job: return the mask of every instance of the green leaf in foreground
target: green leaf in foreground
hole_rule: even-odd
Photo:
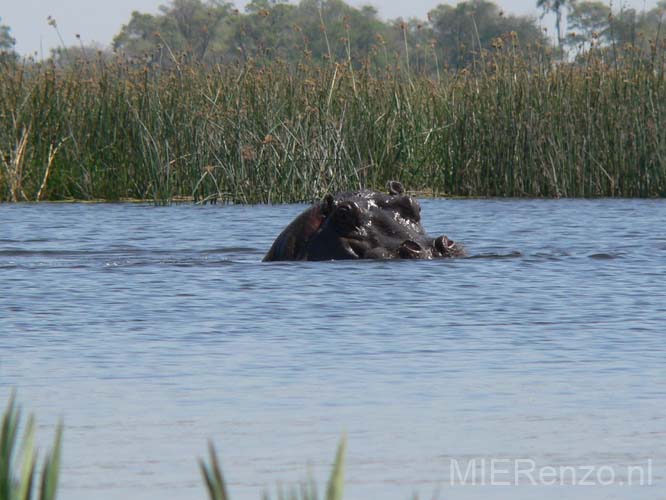
[[[344,461],[346,449],[346,439],[344,436],[340,441],[337,451],[335,460],[327,488],[326,500],[342,500],[343,496],[344,482]]]
[[[30,500],[34,498],[41,500],[55,500],[57,491],[60,463],[62,431],[62,424],[58,426],[52,453],[45,458],[42,468],[39,492],[35,495],[34,486],[37,474],[37,453],[35,449],[35,422],[32,416],[28,418],[22,439],[19,444],[17,440],[21,414],[13,394],[3,415],[0,430],[0,500]]]
[[[225,482],[213,443],[209,443],[209,450],[210,462],[208,463],[200,459],[199,463],[209,496],[210,500],[229,500],[229,496],[227,491]],[[328,482],[325,500],[342,500],[343,496],[344,478],[344,457],[346,450],[346,439],[344,436],[340,441],[337,450],[336,456]],[[302,485],[300,491],[294,490],[285,495],[281,490],[278,495],[279,499],[300,500],[317,500],[318,496],[316,490],[316,486],[313,480],[309,480],[309,484]],[[264,500],[269,500],[269,496],[266,493],[263,497]]]
[[[210,464],[206,464],[203,460],[199,460],[199,462],[203,477],[211,500],[228,500],[229,498],[226,487],[221,468],[218,461],[216,452],[213,444],[209,442],[209,448]]]

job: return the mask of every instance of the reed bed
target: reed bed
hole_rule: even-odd
[[[542,52],[523,51],[510,36],[498,40],[494,51],[480,53],[472,67],[459,71],[443,69],[436,75],[408,73],[397,62],[390,67],[347,61],[320,64],[307,60],[295,66],[279,62],[201,66],[175,60],[169,68],[141,66],[120,60],[87,60],[62,69],[48,64],[5,64],[0,70],[0,201],[149,199],[162,204],[180,198],[241,203],[306,201],[329,191],[382,186],[390,179],[399,179],[412,189],[439,195],[535,197],[658,197],[666,194],[666,51],[656,45],[650,58],[629,48],[617,51],[611,61],[609,51],[593,50],[575,63],[557,63]]]

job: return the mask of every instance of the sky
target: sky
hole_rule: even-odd
[[[122,25],[129,21],[132,11],[137,10],[141,12],[154,13],[158,12],[158,6],[170,2],[166,0],[0,0],[0,23],[10,26],[12,36],[17,40],[16,49],[21,55],[33,55],[38,59],[48,56],[50,49],[61,45],[55,29],[48,25],[47,17],[52,16],[56,20],[58,28],[66,45],[78,45],[77,34],[81,34],[81,40],[86,44],[96,42],[106,47],[110,44],[114,35],[118,33]],[[445,0],[351,0],[346,0],[349,4],[357,6],[369,4],[377,8],[381,17],[385,19],[391,19],[399,17],[416,17],[424,19],[427,13],[437,5],[443,3],[454,5],[457,1]],[[538,19],[540,13],[536,7],[536,0],[495,0],[496,4],[510,14],[532,15]],[[658,0],[615,0],[613,4],[617,9],[623,2],[627,7],[639,9],[653,8]],[[541,22],[553,33],[553,20],[548,16]],[[245,2],[236,0],[236,4],[240,9]]]

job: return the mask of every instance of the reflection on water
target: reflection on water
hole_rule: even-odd
[[[417,490],[426,498],[436,491],[444,498],[484,499],[489,498],[658,498],[666,495],[666,229],[666,203],[659,201],[554,201],[424,200],[424,225],[433,234],[446,234],[467,246],[472,258],[447,261],[260,263],[266,248],[302,206],[155,207],[130,205],[0,205],[0,401],[5,401],[12,386],[18,388],[20,402],[39,416],[41,438],[46,442],[59,415],[66,421],[62,495],[63,499],[182,499],[205,498],[195,458],[204,454],[208,437],[216,440],[234,499],[257,499],[265,488],[306,478],[308,463],[315,477],[325,479],[340,434],[348,433],[347,499],[406,499]],[[538,466],[608,465],[618,469],[653,459],[652,487],[450,486],[450,462],[492,458],[533,459]]]

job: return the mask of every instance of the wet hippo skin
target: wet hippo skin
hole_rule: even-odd
[[[349,259],[430,259],[456,257],[466,255],[463,247],[444,236],[434,238],[428,235],[421,224],[421,209],[417,200],[406,194],[403,185],[395,180],[388,184],[388,193],[366,190],[329,195],[303,212],[287,226],[277,238],[263,260],[268,261],[303,260],[315,261]]]

